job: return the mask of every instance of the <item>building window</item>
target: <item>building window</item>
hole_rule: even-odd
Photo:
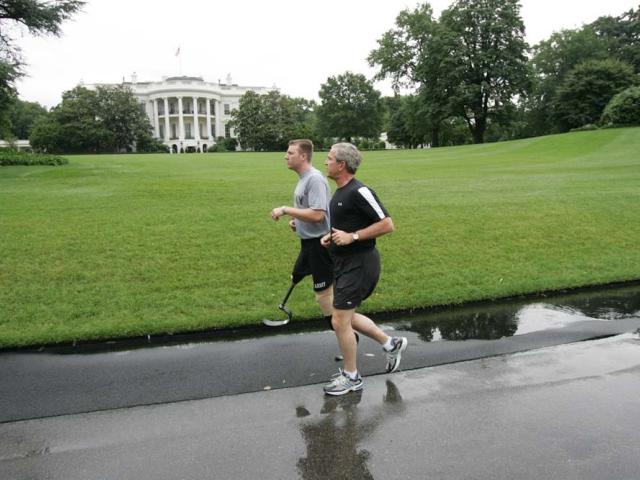
[[[164,125],[159,125],[159,138],[165,139],[164,138]]]
[[[211,136],[214,140],[215,138],[215,125],[212,124],[211,127]]]
[[[224,104],[224,114],[226,115],[230,114],[230,104]]]
[[[228,124],[226,125],[225,126],[225,136],[226,138],[230,138],[231,136],[231,128]]]
[[[175,123],[171,125],[171,137],[172,139],[176,139],[177,138],[176,129],[176,125]]]
[[[188,140],[189,139],[193,138],[191,132],[191,124],[189,123],[185,123],[184,128],[185,126],[185,136]]]

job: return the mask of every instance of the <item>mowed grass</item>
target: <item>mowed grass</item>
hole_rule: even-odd
[[[15,346],[260,324],[262,317],[277,315],[277,307],[289,284],[289,274],[298,250],[298,240],[283,221],[273,223],[268,212],[275,206],[289,204],[297,176],[286,169],[282,153],[235,153],[229,154],[73,156],[65,167],[2,167],[0,171],[0,347]],[[378,241],[383,261],[383,276],[376,292],[362,307],[368,312],[447,304],[640,278],[640,128],[631,128],[566,134],[504,143],[414,151],[386,151],[366,153],[358,177],[375,189],[395,221],[396,232]],[[300,321],[319,316],[307,279],[296,290],[288,303]],[[325,153],[317,152],[314,164],[324,172]]]

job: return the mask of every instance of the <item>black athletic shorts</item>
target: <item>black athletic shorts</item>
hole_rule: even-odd
[[[334,294],[333,305],[336,309],[345,310],[355,309],[367,298],[372,294],[378,282],[381,270],[380,263],[380,257],[377,249],[374,248],[367,251],[343,256],[333,255],[334,269]]]
[[[320,291],[326,289],[332,284],[333,278],[333,264],[327,248],[323,247],[320,243],[320,238],[314,238],[310,239],[301,239],[301,247],[299,255],[295,263],[292,274],[293,280],[296,283],[308,275],[312,275],[314,291]]]

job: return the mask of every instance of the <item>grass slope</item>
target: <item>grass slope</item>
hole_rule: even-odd
[[[289,283],[289,275],[299,244],[284,222],[274,223],[267,214],[273,206],[290,203],[296,176],[284,166],[283,154],[235,153],[231,154],[74,156],[66,167],[2,167],[0,171],[0,347],[192,330],[259,323],[261,318],[273,314]],[[575,133],[501,143],[417,151],[389,151],[366,153],[358,177],[375,189],[393,217],[398,231],[379,241],[384,273],[375,295],[364,304],[366,312],[443,304],[640,278],[640,128],[631,128]],[[306,280],[289,301],[298,318],[316,317],[318,311]],[[323,171],[324,153],[318,153],[314,164]]]

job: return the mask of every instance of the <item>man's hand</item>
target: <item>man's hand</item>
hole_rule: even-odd
[[[283,207],[278,207],[274,208],[271,212],[271,216],[274,221],[278,221],[281,216],[285,215],[285,206],[281,206]]]
[[[326,248],[328,248],[331,242],[331,233],[328,233],[322,237],[320,241],[321,245]]]
[[[292,231],[295,232],[296,232],[296,227],[295,220],[293,219],[289,221],[289,225]]]
[[[331,238],[334,243],[339,246],[345,246],[350,244],[354,242],[353,237],[351,233],[346,232],[333,228],[332,229]]]

